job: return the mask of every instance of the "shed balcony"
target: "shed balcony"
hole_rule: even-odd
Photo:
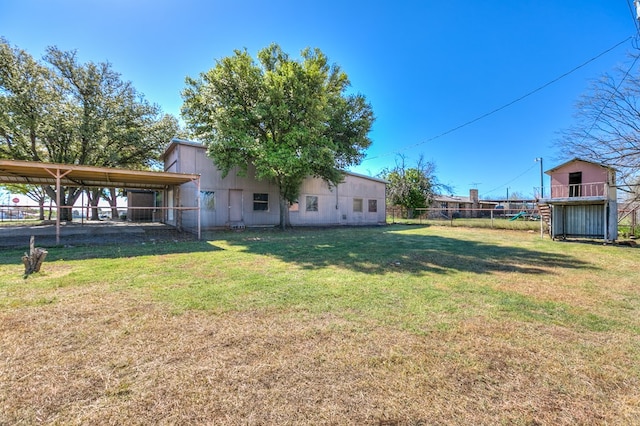
[[[566,185],[551,185],[551,199],[562,198],[572,199],[579,198],[594,199],[603,200],[607,198],[608,192],[607,182],[594,182],[590,183],[585,183]]]

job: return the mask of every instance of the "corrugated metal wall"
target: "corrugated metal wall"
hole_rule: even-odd
[[[597,205],[553,205],[552,233],[552,237],[574,237],[597,238],[605,238],[606,229],[605,224],[605,204]]]

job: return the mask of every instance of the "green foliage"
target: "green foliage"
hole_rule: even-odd
[[[420,208],[425,208],[430,204],[436,189],[441,186],[437,181],[435,174],[435,165],[429,162],[425,162],[421,156],[417,162],[415,167],[407,167],[402,156],[393,169],[387,169],[382,172],[381,177],[388,181],[387,188],[387,204],[394,206],[400,206],[405,208],[409,211]]]
[[[158,160],[167,141],[178,132],[178,120],[174,117],[161,114],[160,108],[147,101],[107,63],[79,63],[75,51],[67,52],[49,46],[43,62],[36,61],[27,52],[10,46],[6,40],[0,38],[0,158],[98,166],[133,168],[148,168]],[[72,205],[81,191],[77,188],[63,188],[62,205]],[[51,199],[56,199],[54,188],[46,188]]]
[[[207,144],[209,154],[218,168],[226,175],[235,167],[246,173],[249,164],[254,165],[257,179],[271,181],[278,185],[282,200],[291,203],[297,199],[300,185],[307,176],[322,178],[331,185],[339,183],[343,177],[341,169],[360,162],[371,142],[368,136],[374,118],[371,108],[362,95],[347,95],[346,91],[350,84],[347,76],[337,65],[329,65],[327,57],[318,49],[304,49],[299,60],[292,60],[276,43],[258,52],[258,62],[254,61],[246,51],[235,50],[234,55],[219,60],[214,68],[200,75],[199,79],[187,78],[182,113],[194,135]],[[285,226],[287,209],[281,208],[281,226]]]

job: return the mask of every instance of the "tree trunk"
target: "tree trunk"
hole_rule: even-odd
[[[41,266],[45,259],[48,253],[46,249],[40,248],[35,248],[35,237],[31,235],[30,242],[30,249],[29,254],[25,253],[26,254],[22,257],[22,261],[25,267],[24,278],[27,278],[31,273],[40,271]]]
[[[45,198],[44,196],[40,198],[38,202],[39,208],[39,220],[42,221],[45,219],[45,210],[44,208]]]
[[[283,231],[291,226],[290,222],[289,207],[289,201],[284,198],[281,193],[279,197],[280,213],[280,227]]]
[[[103,189],[92,189],[90,192],[89,200],[91,212],[90,220],[99,221],[99,216],[98,206],[100,199],[101,194]]]
[[[61,221],[72,221],[72,208],[82,191],[82,188],[61,187],[60,204],[57,209],[57,213],[59,216]],[[46,191],[51,200],[57,200],[56,190],[50,186],[46,186]]]
[[[105,196],[111,207],[111,215],[112,219],[117,219],[118,217],[117,204],[117,193],[116,188],[112,187],[108,189],[108,196],[106,193]]]
[[[66,199],[63,199],[60,206],[58,206],[58,213],[60,216],[60,220],[62,221],[66,221],[71,222],[73,219],[72,205],[70,206],[67,204]]]

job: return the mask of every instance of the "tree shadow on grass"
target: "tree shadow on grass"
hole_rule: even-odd
[[[385,228],[342,228],[326,230],[320,229],[299,231],[255,233],[230,239],[226,242],[249,253],[276,257],[286,262],[298,265],[305,269],[316,269],[334,266],[369,274],[382,274],[396,272],[419,274],[447,274],[455,272],[489,273],[498,272],[510,272],[526,274],[549,274],[551,268],[576,269],[595,268],[592,264],[568,255],[511,246],[507,246],[434,235],[412,235]]]
[[[48,253],[44,263],[60,260],[107,259],[113,259],[130,257],[193,253],[200,252],[209,252],[223,250],[207,242],[208,241],[164,241],[144,242],[106,243],[102,245],[88,245],[58,246],[47,248]],[[22,255],[30,249],[26,247],[22,249],[13,249],[0,250],[0,265],[20,264]]]

